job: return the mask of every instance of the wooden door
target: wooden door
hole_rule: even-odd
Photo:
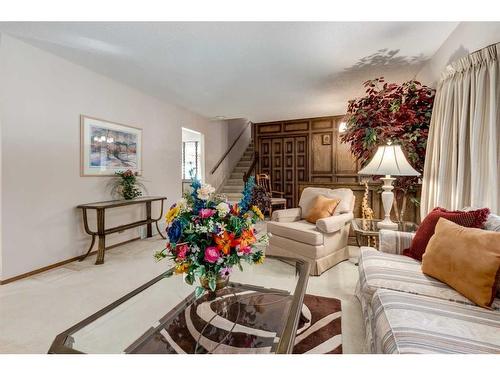
[[[309,181],[308,168],[308,136],[300,136],[295,138],[295,174],[294,199],[293,206],[289,207],[297,207],[300,196],[298,189],[299,183]]]
[[[284,197],[287,201],[287,207],[294,207],[294,194],[296,186],[295,181],[295,168],[296,164],[295,155],[295,140],[293,137],[284,138],[284,170],[283,181],[284,189],[282,190],[285,194]]]
[[[308,136],[297,136],[293,137],[278,137],[260,140],[259,163],[259,172],[270,174],[272,185],[272,190],[277,191],[284,192],[284,197],[287,201],[287,207],[296,207],[298,203],[297,188],[298,190],[298,183],[308,181],[308,159],[307,154],[308,150],[307,146]]]

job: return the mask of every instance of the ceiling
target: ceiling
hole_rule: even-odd
[[[164,99],[208,117],[247,118],[255,122],[343,114],[348,100],[363,93],[362,82],[380,75],[396,82],[414,78],[424,62],[434,54],[458,24],[453,22],[229,22],[184,23],[164,22],[157,23],[121,22],[42,22],[38,23],[0,23],[0,30],[22,39],[36,46],[157,97]]]

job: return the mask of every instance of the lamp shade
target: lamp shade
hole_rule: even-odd
[[[407,160],[402,150],[400,145],[387,145],[383,146],[379,146],[374,156],[367,165],[357,173],[361,175],[382,175],[405,176],[419,176],[420,174],[410,164]]]

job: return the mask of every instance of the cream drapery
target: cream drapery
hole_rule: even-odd
[[[421,218],[436,206],[452,209],[460,209],[467,206],[490,208],[492,213],[499,213],[500,207],[500,42],[456,61],[447,67],[438,84],[430,126],[423,177],[421,204]]]

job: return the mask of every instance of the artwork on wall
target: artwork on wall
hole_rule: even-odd
[[[127,170],[131,170],[140,174],[142,167],[142,129],[124,125],[104,120],[81,115],[81,176],[112,176],[117,172]]]
[[[322,145],[331,145],[331,135],[329,134],[323,134],[322,137]]]

